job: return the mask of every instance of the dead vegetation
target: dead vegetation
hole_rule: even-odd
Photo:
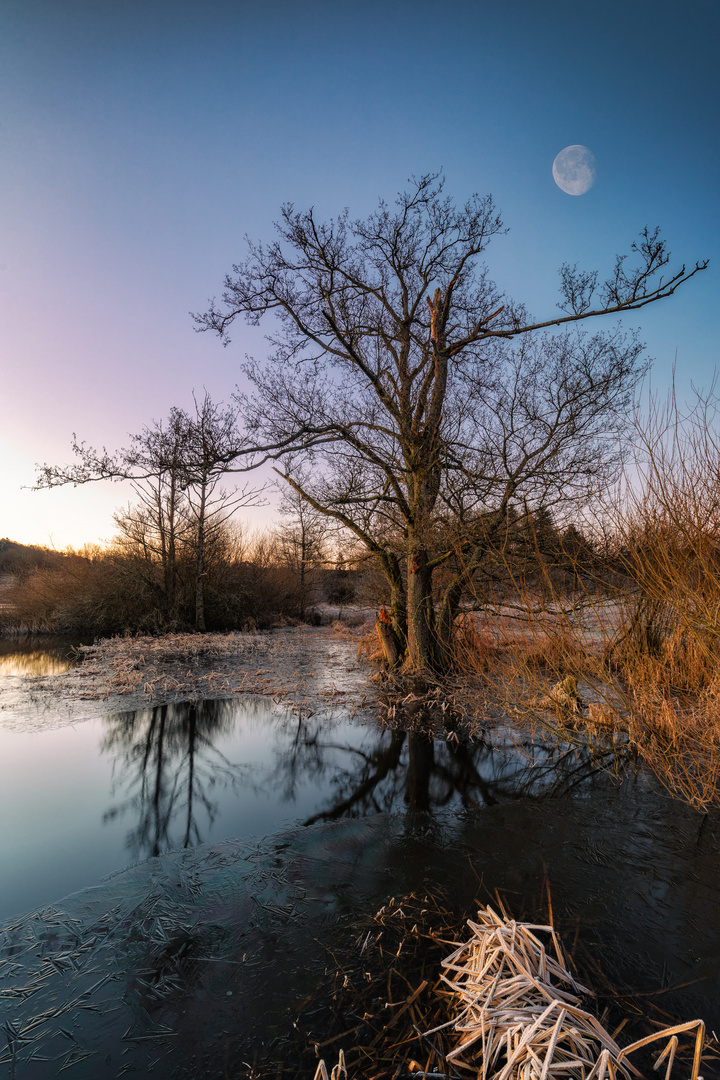
[[[644,623],[640,632],[636,615],[637,597],[628,596],[625,605],[615,600],[589,605],[582,619],[559,598],[552,611],[540,617],[527,601],[525,619],[515,618],[510,629],[499,619],[491,629],[487,614],[476,620],[477,654],[472,656],[471,634],[463,627],[457,675],[452,684],[452,701],[473,726],[489,714],[522,719],[568,741],[610,745],[642,762],[667,790],[700,809],[720,803],[720,650],[715,657],[692,627],[668,623],[667,612],[663,612],[664,625]]]
[[[24,679],[25,697],[49,703],[60,695],[64,703],[97,702],[111,709],[174,701],[229,697],[245,694],[261,694],[315,708],[340,702],[354,710],[375,698],[374,688],[368,686],[365,667],[357,662],[357,641],[343,629],[339,632],[330,627],[291,627],[266,633],[190,634],[105,638],[90,646],[80,646],[82,662],[63,674]]]
[[[720,488],[720,402],[714,385],[707,394],[697,393],[694,403],[681,409],[673,390],[665,402],[651,397],[636,421],[635,455],[625,479],[607,495],[586,532],[595,538],[594,554],[575,537],[576,553],[563,546],[561,575],[535,532],[532,537],[534,575],[528,578],[510,551],[497,554],[507,588],[499,601],[477,583],[477,611],[460,619],[457,635],[458,694],[467,711],[496,702],[508,713],[550,727],[561,737],[604,741],[627,747],[668,790],[701,810],[720,802],[720,508],[717,493]]]
[[[607,983],[595,961],[592,972],[603,986],[600,997],[581,984],[577,969],[590,968],[580,957],[566,956],[554,926],[515,922],[497,898],[498,911],[486,905],[467,925],[440,891],[392,899],[358,928],[353,947],[345,955],[329,952],[326,984],[300,1005],[291,1035],[274,1046],[270,1059],[255,1061],[244,1076],[262,1078],[328,1077],[370,1080],[397,1080],[408,1077],[430,1080],[552,1080],[597,1080],[646,1076],[640,1069],[662,1065],[666,1080],[679,1076],[699,1080],[701,1064],[710,1076],[720,1063],[720,1049],[714,1036],[706,1041],[703,1021],[675,1022],[646,998],[642,1003]]]
[[[631,1053],[654,1040],[669,1040],[660,1060],[670,1057],[666,1077],[670,1077],[680,1031],[696,1030],[691,1080],[697,1080],[706,1029],[701,1020],[671,1027],[621,1048],[594,1015],[581,1005],[592,993],[574,979],[567,967],[558,936],[552,926],[518,923],[488,907],[478,912],[478,922],[468,921],[472,935],[442,962],[449,975],[443,977],[453,995],[456,1013],[449,1026],[456,1039],[445,1060],[486,1080],[535,1080],[561,1076],[576,1080],[589,1080],[642,1075],[628,1061]],[[551,938],[551,954],[537,934]]]

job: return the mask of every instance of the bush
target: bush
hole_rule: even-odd
[[[83,633],[106,635],[121,633],[154,633],[192,629],[195,615],[195,564],[190,551],[183,553],[177,560],[173,594],[170,598],[160,560],[133,550],[127,546],[60,553],[1,541],[0,555],[14,571],[3,591],[3,608],[0,612],[0,628],[6,632]],[[207,630],[262,629],[298,616],[297,582],[268,538],[261,536],[245,542],[229,533],[206,554],[204,586]]]

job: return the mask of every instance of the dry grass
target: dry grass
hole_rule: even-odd
[[[471,936],[456,940],[463,933],[440,896],[417,897],[411,894],[382,908],[358,939],[356,957],[337,966],[332,1012],[343,1011],[344,1024],[329,1037],[305,1036],[319,1059],[314,1080],[328,1080],[325,1058],[339,1061],[330,1073],[331,1080],[412,1077],[441,1080],[608,1080],[641,1076],[634,1062],[638,1052],[658,1042],[656,1066],[668,1080],[682,1068],[691,1080],[698,1080],[701,1063],[718,1063],[716,1039],[706,1040],[702,1020],[657,1027],[622,1047],[616,1037],[627,1027],[627,1012],[612,1035],[586,1004],[594,995],[573,977],[554,926],[518,922],[486,906],[467,925]],[[274,1066],[277,1076],[300,1075],[289,1062]],[[453,951],[442,960],[438,950],[447,941]],[[259,1069],[254,1076],[270,1075],[271,1070]],[[323,1012],[321,1022],[332,1024],[330,1016]],[[424,944],[427,962],[419,966]],[[315,1002],[308,1011],[317,1019]]]
[[[471,617],[462,615],[456,624],[453,640],[453,669],[469,674],[482,675],[491,670],[501,654],[501,644],[495,640],[488,630],[479,628],[476,621]]]
[[[706,1029],[700,1020],[652,1035],[621,1049],[593,1014],[580,1006],[590,991],[576,982],[569,971],[554,927],[516,922],[488,907],[478,912],[478,922],[468,921],[472,936],[443,961],[443,966],[451,975],[443,977],[453,994],[457,1012],[450,1025],[457,1038],[445,1059],[482,1080],[549,1080],[560,1077],[570,1080],[600,1080],[641,1074],[627,1061],[630,1054],[653,1040],[669,1040],[662,1059],[672,1053],[666,1077],[671,1074],[678,1032],[696,1030],[696,1039],[691,1080],[697,1080]],[[555,956],[550,955],[536,933],[541,932],[550,938]]]
[[[201,635],[178,633],[159,636],[118,637],[105,639],[79,649],[84,658],[81,670],[84,677],[100,676],[103,682],[98,694],[141,694],[149,699],[179,692],[194,693],[221,689],[226,679],[223,673],[213,670],[212,664],[231,658],[249,657],[257,651],[257,640],[252,636],[243,633]]]
[[[522,717],[564,739],[614,747],[619,754],[640,760],[668,791],[700,809],[720,803],[720,655],[715,655],[715,644],[686,626],[660,630],[657,622],[640,624],[635,616],[636,601],[632,596],[624,607],[614,600],[607,603],[611,618],[595,607],[589,619],[578,621],[570,605],[563,616],[559,597],[551,614],[539,613],[529,598],[518,598],[511,628],[496,624],[491,638],[487,618],[479,619],[473,632],[467,615],[460,623],[456,653],[457,673],[450,696],[455,710],[473,724],[473,717],[484,718],[489,714]]]
[[[561,679],[570,671],[576,676],[585,673],[591,674],[598,671],[598,657],[591,654],[568,628],[560,627],[558,631],[552,632],[545,628],[537,628],[515,646],[515,652],[521,654],[523,662],[528,668],[539,669],[554,678]]]
[[[134,707],[141,704],[258,694],[309,705],[341,703],[350,710],[362,707],[376,695],[368,686],[364,671],[354,662],[355,641],[330,628],[295,627],[276,630],[272,633],[186,634],[108,638],[81,648],[83,662],[66,673],[29,682],[26,691],[35,695],[62,695],[64,702],[101,701],[110,708]]]

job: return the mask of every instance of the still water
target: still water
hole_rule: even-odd
[[[359,914],[375,910],[393,894],[442,886],[468,911],[500,890],[516,914],[540,912],[550,885],[557,926],[572,944],[584,945],[611,978],[632,986],[666,1014],[720,1026],[720,824],[716,810],[705,816],[669,798],[630,768],[621,769],[610,750],[589,752],[490,727],[484,740],[438,739],[387,729],[337,711],[297,712],[256,696],[146,708],[35,731],[0,726],[0,925],[0,989],[8,1024],[8,1048],[0,1050],[0,1073],[21,1080],[49,1080],[59,1072],[81,1080],[155,1070],[174,1078],[225,1075],[226,1062],[249,1061],[259,1038],[288,1029],[298,1001],[316,985],[329,949]],[[148,998],[148,979],[163,992]]]
[[[49,675],[62,674],[80,662],[80,656],[75,650],[78,645],[91,643],[92,639],[85,637],[70,638],[62,636],[43,635],[40,643],[34,638],[22,638],[0,639],[0,676]]]
[[[342,712],[296,713],[263,697],[248,696],[144,708],[54,729],[27,732],[0,729],[0,861],[6,872],[0,877],[0,918],[47,903],[128,865],[173,850],[224,839],[264,835],[291,824],[309,824],[382,812],[426,811],[442,807],[480,807],[525,797],[537,798],[588,786],[602,761],[584,753],[496,737],[493,741],[432,740],[354,720]]]

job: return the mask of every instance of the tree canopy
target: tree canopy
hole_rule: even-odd
[[[546,318],[536,318],[496,286],[482,257],[489,243],[505,230],[491,198],[474,196],[460,209],[443,193],[443,176],[430,174],[413,181],[391,208],[384,201],[366,220],[351,220],[348,211],[324,224],[313,213],[285,205],[272,244],[250,244],[247,258],[226,277],[222,299],[196,318],[201,329],[215,331],[227,342],[232,322],[241,315],[253,325],[270,316],[268,359],[247,361],[243,370],[253,389],[240,399],[244,420],[258,456],[288,457],[283,477],[310,505],[351,531],[379,561],[388,580],[391,600],[387,622],[393,649],[411,671],[440,667],[448,661],[452,625],[464,590],[506,526],[510,507],[566,504],[586,498],[619,463],[619,432],[643,366],[640,341],[617,326],[590,335],[578,323],[640,309],[668,296],[707,265],[670,269],[670,257],[658,231],[646,229],[601,284],[598,274],[565,265],[560,270],[561,304]]]

